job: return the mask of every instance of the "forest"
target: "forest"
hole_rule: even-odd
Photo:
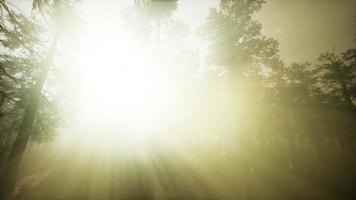
[[[271,0],[124,0],[118,1],[70,0],[0,0],[0,200],[47,199],[232,199],[356,199],[356,22],[351,47],[341,51],[337,44],[330,43],[327,51],[315,52],[317,56],[312,61],[290,62],[283,57],[279,39],[264,34],[264,25],[255,17]],[[211,1],[216,3],[206,8],[206,17],[198,7]],[[190,2],[188,11],[180,13],[181,4]],[[300,35],[293,38],[297,42],[307,36]],[[200,23],[194,21],[198,15],[203,16]],[[294,50],[293,54],[304,54]]]

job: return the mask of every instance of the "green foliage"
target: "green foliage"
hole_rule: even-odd
[[[25,48],[30,48],[39,42],[41,34],[40,33],[40,27],[36,22],[20,13],[12,13],[8,15],[7,14],[8,21],[10,24],[14,24],[12,28],[7,27],[6,28],[4,24],[1,24],[0,28],[2,31],[2,37],[5,38],[1,40],[3,47],[9,48],[13,50],[19,48],[23,48],[25,45]]]
[[[296,171],[287,179],[294,179],[300,187],[300,179],[295,179],[295,173],[322,174],[327,172],[317,169],[311,169],[310,163],[320,162],[317,157],[322,154],[320,144],[328,140],[324,148],[330,148],[334,142],[345,152],[345,141],[354,141],[354,117],[347,112],[354,104],[356,93],[356,49],[350,49],[339,55],[332,53],[322,53],[319,58],[320,63],[316,65],[307,62],[285,65],[278,55],[278,41],[261,34],[262,26],[252,15],[263,7],[265,0],[221,0],[219,8],[212,9],[202,32],[209,42],[208,66],[202,66],[196,51],[187,45],[185,38],[189,33],[186,24],[171,15],[177,6],[175,0],[135,0],[135,5],[123,11],[123,21],[136,40],[141,43],[133,58],[138,59],[149,57],[147,66],[164,78],[174,77],[175,82],[166,84],[177,84],[171,89],[179,102],[173,110],[177,110],[178,119],[171,124],[166,122],[163,129],[167,138],[178,132],[183,135],[181,142],[188,141],[186,146],[180,146],[186,152],[198,155],[195,164],[201,162],[202,156],[207,158],[202,164],[211,163],[213,170],[225,173],[226,180],[239,179],[243,193],[251,193],[250,185],[260,185],[255,177],[270,180],[276,177],[272,170],[278,169],[294,171],[295,161],[300,157],[305,171]],[[57,45],[56,35],[60,37],[63,51],[68,50],[68,43],[62,43],[65,39],[72,38],[80,27],[81,22],[70,0],[33,0],[34,16],[27,16],[9,10],[5,17],[6,23],[0,23],[0,48],[6,52],[0,56],[0,140],[18,135],[25,118],[23,114],[30,110],[29,131],[31,140],[41,143],[53,139],[62,120],[55,95],[58,86],[51,85],[52,68],[55,64]],[[100,62],[94,69],[106,72],[95,74],[98,79],[108,71],[100,66],[109,62]],[[106,176],[99,173],[100,178],[112,177],[113,171],[108,170]],[[169,173],[161,177],[169,176],[168,185],[176,178]],[[154,168],[167,169],[154,160]],[[119,92],[113,87],[107,90],[105,94]],[[79,106],[74,102],[62,104],[68,107]],[[242,194],[240,198],[253,197],[255,194]],[[94,178],[95,184],[107,186]],[[234,177],[237,165],[239,177]],[[105,131],[111,127],[104,127],[99,131]],[[154,100],[164,104],[164,99]],[[99,157],[107,159],[100,151]],[[236,190],[235,185],[231,184],[231,190]],[[97,49],[106,53],[108,49]],[[340,153],[335,153],[334,157],[339,157]],[[285,182],[284,176],[279,185]],[[115,74],[107,79],[116,78]],[[112,57],[117,52],[110,52]],[[117,145],[114,140],[110,145]],[[217,178],[222,181],[220,173]],[[97,116],[92,116],[96,122]],[[142,125],[140,121],[134,124]],[[78,190],[72,190],[76,195]],[[200,71],[197,77],[198,66]],[[195,181],[200,185],[201,181]]]
[[[264,1],[251,1],[237,0],[235,1],[228,0],[224,1],[221,1],[220,8],[211,10],[208,20],[203,32],[210,41],[210,53],[209,59],[215,65],[227,67],[231,72],[236,71],[240,73],[246,71],[254,64],[268,63],[267,61],[278,58],[278,43],[276,40],[262,36],[261,31],[262,27],[260,23],[252,18],[253,14],[261,8]]]
[[[319,60],[322,63],[317,66],[317,77],[320,83],[319,90],[323,93],[329,94],[334,96],[338,96],[342,98],[347,101],[350,101],[354,96],[354,90],[356,82],[356,67],[355,63],[356,57],[356,49],[350,49],[340,55],[335,55],[335,53],[324,53],[320,55]]]
[[[177,8],[177,0],[136,0],[137,4],[139,2],[141,2],[141,4],[145,4],[145,7],[147,7],[148,12],[153,16],[157,18],[163,18],[171,16],[172,12]]]
[[[38,109],[33,117],[35,118],[31,135],[33,140],[43,142],[53,137],[57,126],[58,116],[52,98],[45,96],[43,92],[37,93],[33,91],[37,87],[43,68],[47,65],[52,65],[53,58],[48,51],[51,40],[55,30],[61,30],[62,36],[67,35],[69,24],[77,22],[73,15],[68,15],[71,13],[70,4],[71,1],[33,1],[33,15],[27,16],[19,12],[11,10],[6,4],[2,4],[7,11],[5,21],[0,24],[1,34],[1,47],[4,52],[0,57],[1,67],[0,79],[1,103],[0,111],[2,118],[0,122],[0,126],[4,126],[9,131],[19,130],[22,122],[22,118],[27,107],[34,105],[35,99],[39,99],[38,105]],[[73,17],[72,21],[67,19]],[[17,131],[11,133],[17,134]],[[36,12],[37,8],[40,12]]]
[[[53,139],[57,134],[57,130],[60,120],[57,106],[56,106],[55,102],[51,101],[45,97],[42,97],[40,105],[41,105],[37,112],[33,127],[33,131],[31,139],[39,143],[46,142],[47,142]]]
[[[4,134],[16,134],[20,126],[24,110],[28,104],[29,96],[29,90],[33,84],[38,73],[38,65],[40,57],[39,52],[33,51],[41,44],[40,35],[40,25],[35,22],[33,18],[29,18],[22,14],[14,12],[9,10],[10,12],[6,14],[6,23],[1,24],[1,40],[0,47],[3,53],[0,56],[0,90],[2,94],[1,100],[0,113],[2,117],[0,121],[0,125],[3,129]],[[9,24],[6,27],[5,24]]]
[[[165,1],[143,0],[134,0],[134,6],[131,6],[122,10],[122,15],[121,15],[125,25],[138,40],[143,44],[152,43],[156,40],[161,28],[162,24],[170,24],[174,23],[182,28],[182,23],[180,23],[176,20],[170,18],[172,13],[176,8],[176,1]],[[182,29],[175,33],[180,32],[185,29]]]
[[[285,69],[285,77],[286,85],[287,83],[286,89],[287,90],[282,93],[287,97],[293,99],[293,101],[303,100],[307,100],[310,95],[312,95],[312,91],[316,81],[314,77],[314,72],[312,69],[312,64],[310,63],[295,64],[297,63],[293,64],[289,67]]]

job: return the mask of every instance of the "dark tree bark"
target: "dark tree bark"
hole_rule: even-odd
[[[37,80],[35,84],[32,89],[30,99],[25,111],[21,126],[18,134],[13,145],[9,155],[8,160],[4,168],[0,181],[0,199],[3,200],[9,199],[13,197],[14,190],[16,185],[18,173],[22,159],[24,153],[29,142],[31,135],[33,131],[33,126],[35,119],[36,113],[40,103],[40,96],[50,68],[53,55],[55,49],[57,45],[58,39],[58,35],[57,33],[48,52],[48,54],[43,63],[43,67]]]

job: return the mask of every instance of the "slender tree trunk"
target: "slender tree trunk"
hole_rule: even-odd
[[[287,137],[287,141],[289,150],[289,169],[293,171],[295,168],[295,150],[294,137],[292,132],[291,131],[289,120],[286,122],[287,134],[286,132]]]
[[[158,17],[157,22],[157,33],[156,40],[157,48],[160,48],[161,32],[161,19],[162,18]]]
[[[9,155],[8,160],[4,168],[0,181],[0,199],[4,200],[12,198],[17,180],[18,172],[22,159],[24,153],[29,142],[31,135],[33,131],[33,125],[35,120],[35,116],[38,108],[41,94],[42,90],[48,74],[49,69],[51,65],[52,56],[57,45],[58,39],[58,34],[56,34],[55,38],[48,52],[48,54],[43,63],[43,68],[33,88],[32,89],[32,93],[28,104],[26,108],[20,129]]]
[[[338,131],[338,132],[337,136],[340,147],[342,152],[345,153],[346,151],[346,147],[344,139],[343,133],[340,133],[343,131]]]
[[[341,81],[342,90],[343,96],[345,100],[350,108],[355,114],[356,111],[355,106],[352,101],[352,99],[349,93],[349,91],[347,87],[345,82],[343,81]]]
[[[10,154],[2,175],[0,185],[1,199],[7,199],[11,198],[16,184],[18,172],[19,167],[28,142],[30,137],[31,128],[34,121],[34,116],[35,112],[34,109],[27,109],[24,117],[22,125],[14,144],[10,152]]]
[[[294,171],[296,163],[295,162],[295,151],[294,136],[294,132],[292,132],[291,121],[291,101],[290,101],[285,97],[287,96],[284,92],[282,95],[282,100],[284,107],[285,111],[284,112],[284,116],[286,120],[285,122],[285,126],[286,136],[289,154],[289,161],[288,166],[291,171]]]
[[[313,138],[313,143],[314,155],[314,159],[317,163],[319,161],[320,157],[320,153],[321,139],[320,134],[317,130],[314,134],[315,134]]]

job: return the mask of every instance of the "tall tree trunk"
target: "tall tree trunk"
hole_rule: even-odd
[[[286,131],[287,143],[289,150],[289,166],[288,166],[291,171],[294,171],[295,169],[295,164],[296,166],[295,159],[295,151],[294,136],[291,130],[290,125],[289,118],[286,123]]]
[[[25,152],[28,141],[29,141],[32,125],[34,121],[34,117],[35,113],[34,106],[29,106],[26,110],[20,130],[17,136],[13,146],[11,150],[0,181],[0,194],[1,199],[7,199],[11,198],[12,194],[13,194],[17,179],[18,171],[22,158],[24,152]]]
[[[349,90],[346,85],[345,81],[341,80],[341,83],[343,96],[348,105],[349,108],[350,106],[350,111],[351,109],[354,114],[356,111],[355,106],[352,101],[351,94],[350,96]]]
[[[24,153],[29,142],[31,135],[33,131],[33,125],[35,120],[35,116],[40,102],[41,93],[48,74],[49,69],[51,65],[53,54],[58,42],[58,34],[56,34],[47,55],[43,63],[43,67],[35,84],[31,91],[32,93],[30,97],[29,102],[26,108],[20,129],[9,155],[8,160],[4,168],[0,181],[0,199],[3,200],[9,199],[13,196],[18,174],[18,172],[22,159]]]

